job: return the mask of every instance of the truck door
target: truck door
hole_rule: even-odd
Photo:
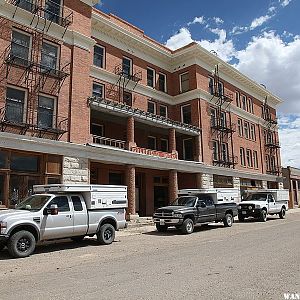
[[[268,194],[268,199],[269,213],[276,213],[277,211],[276,203],[273,196],[274,195]]]
[[[203,200],[199,199],[197,203],[197,223],[206,223],[208,219],[208,209],[205,202]]]
[[[71,210],[70,202],[69,198],[65,195],[60,195],[62,196],[57,196],[51,200],[47,206],[47,209],[50,209],[51,205],[58,205],[58,215],[44,215],[41,224],[41,239],[55,239],[60,238],[69,237],[73,235],[73,206]]]
[[[209,196],[203,201],[206,203],[207,209],[207,222],[211,222],[215,221],[216,217],[216,207],[215,207],[213,199]]]
[[[88,214],[84,200],[81,195],[72,195],[70,196],[73,209],[74,213],[73,217],[74,235],[74,236],[85,235],[86,235],[88,228]]]

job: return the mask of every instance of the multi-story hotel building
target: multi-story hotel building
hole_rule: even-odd
[[[108,15],[94,8],[95,0],[0,0],[0,204],[4,207],[12,206],[31,192],[33,184],[60,183],[122,184],[128,185],[129,215],[150,216],[156,207],[163,205],[175,198],[178,188],[238,187],[242,190],[252,188],[281,187],[280,158],[276,118],[276,106],[282,101],[263,86],[248,78],[214,54],[193,43],[174,52],[146,36],[143,31],[113,15]]]

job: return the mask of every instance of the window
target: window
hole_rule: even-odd
[[[151,101],[148,101],[148,105],[147,110],[149,113],[156,114],[156,103]]]
[[[240,160],[241,166],[246,166],[245,159],[245,151],[243,147],[241,147],[240,150]]]
[[[34,11],[34,9],[36,6],[33,2],[32,0],[18,0],[19,3],[18,4],[19,7],[25,10],[32,12]]]
[[[154,88],[155,86],[155,70],[150,68],[147,68],[147,85]]]
[[[61,17],[61,0],[46,0],[45,3],[45,17],[46,19],[56,23],[60,23]]]
[[[256,135],[255,126],[256,125],[252,124],[250,126],[250,139],[254,141],[256,141]]]
[[[80,197],[76,196],[71,196],[72,204],[73,202],[74,211],[83,211],[83,208],[82,203]]]
[[[184,160],[192,161],[194,157],[193,156],[193,143],[192,139],[186,139],[184,140],[183,141],[183,154]]]
[[[7,167],[8,157],[8,153],[4,151],[1,151],[0,149],[0,170],[1,168],[3,169]]]
[[[218,95],[220,96],[224,95],[224,86],[222,82],[218,82]]]
[[[243,124],[242,119],[238,119],[238,135],[241,137],[243,137]]]
[[[124,180],[123,178],[123,174],[121,173],[109,173],[109,184],[112,185],[123,185]]]
[[[242,107],[245,111],[247,108],[247,97],[243,95],[242,96]]]
[[[209,77],[209,93],[212,95],[214,95],[214,79],[211,77]]]
[[[103,68],[104,68],[105,64],[105,51],[104,47],[97,45],[95,45],[94,48],[93,64],[98,67]]]
[[[254,113],[254,111],[253,102],[251,98],[248,99],[249,103],[249,111],[250,113]]]
[[[222,128],[227,128],[226,116],[226,112],[221,112],[220,120],[220,124]]]
[[[219,145],[217,141],[213,141],[212,144],[213,142],[213,161],[218,161],[219,159]]]
[[[257,151],[253,151],[253,162],[254,168],[256,168],[257,170],[258,166],[258,152]]]
[[[8,87],[7,86],[6,99],[6,104],[5,119],[9,121],[19,123],[23,123],[24,119],[24,111],[25,95],[25,91]]]
[[[241,107],[241,102],[240,93],[239,92],[235,92],[236,98],[236,103],[237,107]]]
[[[244,125],[244,135],[246,139],[249,139],[249,122],[246,122],[245,120]]]
[[[93,97],[95,97],[103,99],[104,97],[104,85],[96,83],[93,83],[93,89],[92,93]]]
[[[181,107],[182,118],[182,122],[187,124],[191,124],[191,105],[186,105]]]
[[[132,60],[126,57],[123,57],[122,64],[122,68],[123,76],[129,78],[131,77],[132,73]]]
[[[93,135],[100,137],[104,137],[104,126],[99,124],[93,123],[91,125],[90,131],[92,132],[89,132]]]
[[[183,93],[189,91],[190,87],[189,86],[189,73],[185,73],[178,76],[180,76],[180,92]]]
[[[53,98],[48,97],[44,96],[39,96],[38,103],[38,127],[41,128],[53,128],[54,126],[54,117],[55,103],[55,99]]]
[[[211,127],[215,127],[217,124],[217,119],[216,110],[215,108],[211,108],[210,112],[211,116]]]
[[[123,95],[123,103],[124,103],[129,106],[132,106],[132,94],[128,92],[124,92]]]
[[[150,136],[148,136],[148,149],[154,150],[158,149],[156,147],[156,137]]]
[[[58,46],[45,42],[42,43],[41,62],[42,70],[44,71],[53,70],[57,70],[58,68]]]
[[[167,92],[166,81],[166,75],[161,73],[159,75],[159,91],[166,92]]]
[[[162,116],[166,118],[167,118],[167,106],[160,105],[160,116]]]
[[[166,139],[161,139],[161,151],[166,152],[168,152],[168,140]]]
[[[70,210],[69,201],[68,203],[68,198],[65,196],[58,196],[51,200],[47,207],[49,210],[52,204],[53,205],[57,205],[59,213],[60,212],[69,212]]]
[[[29,64],[30,50],[31,40],[31,36],[26,34],[24,34],[18,31],[13,30],[12,33],[11,54],[11,59],[12,59],[14,63],[22,65],[26,65],[25,66]]]
[[[267,171],[270,171],[270,160],[269,155],[266,155],[265,159],[266,157],[266,161]]]
[[[251,168],[253,167],[253,162],[252,151],[249,149],[247,149],[246,152],[247,166]]]
[[[222,159],[225,163],[226,162],[229,160],[228,153],[228,144],[226,143],[222,143],[221,148],[221,153]]]
[[[38,172],[39,160],[37,156],[30,156],[17,153],[12,153],[11,156],[10,163],[10,167],[12,171],[25,172]]]

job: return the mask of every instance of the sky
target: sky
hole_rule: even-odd
[[[198,43],[209,51],[215,51],[219,57],[231,64],[240,71],[257,82],[265,85],[270,91],[285,101],[278,108],[279,128],[281,148],[282,166],[300,167],[300,20],[299,16],[300,8],[300,0],[218,0],[212,1],[198,0],[100,0],[98,8],[107,13],[112,13],[145,31],[145,34],[172,49],[177,49],[193,41]]]

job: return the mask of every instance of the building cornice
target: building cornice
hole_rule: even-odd
[[[174,169],[179,172],[194,173],[200,173],[239,177],[249,179],[274,181],[278,181],[281,177],[271,175],[248,172],[225,168],[210,166],[202,163],[164,158],[156,157],[148,155],[135,153],[130,151],[120,149],[106,146],[93,147],[92,145],[83,145],[65,142],[49,140],[26,136],[22,136],[9,133],[0,133],[0,147],[8,149],[13,149],[21,151],[28,151],[38,153],[45,153],[57,155],[79,157],[101,162],[108,163],[126,165],[134,165],[137,167],[153,169],[168,170]]]
[[[92,7],[100,2],[98,1],[100,0],[79,0],[82,2]]]

